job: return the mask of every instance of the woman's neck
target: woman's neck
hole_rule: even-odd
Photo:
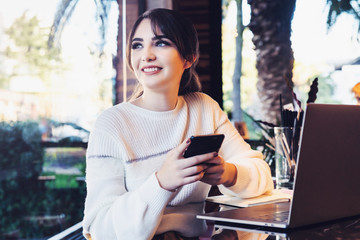
[[[140,97],[136,99],[132,102],[133,104],[142,108],[154,111],[169,111],[175,109],[178,100],[178,96],[177,95],[167,94],[147,94],[145,91]]]

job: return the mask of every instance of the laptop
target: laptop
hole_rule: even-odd
[[[360,215],[360,107],[359,105],[308,104],[306,108],[302,126],[293,193],[292,201],[288,202],[276,203],[202,214],[197,215],[197,218],[219,222],[242,224],[280,228],[292,228]]]

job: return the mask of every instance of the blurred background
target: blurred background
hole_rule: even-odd
[[[0,1],[0,227],[0,239],[45,239],[81,221],[85,194],[85,155],[89,133],[96,118],[103,110],[119,102],[116,64],[119,51],[118,39],[119,1],[107,1],[106,9],[102,9],[99,1],[23,0]],[[291,46],[293,53],[292,83],[294,92],[305,105],[311,83],[317,77],[319,82],[316,103],[356,104],[351,88],[360,80],[359,1],[350,1],[357,15],[349,11],[338,12],[335,21],[328,22],[331,0],[297,0],[291,23]],[[247,1],[223,0],[221,4],[221,31],[218,35],[221,40],[221,66],[216,66],[221,74],[221,98],[219,103],[233,122],[244,122],[247,127],[249,143],[259,141],[264,138],[264,133],[254,119],[266,119],[266,113],[260,109],[263,102],[259,96],[258,78],[257,48],[254,44],[254,34],[248,26],[251,20],[251,8]],[[236,81],[239,85],[235,87],[233,80],[239,57],[236,52],[240,26],[242,26],[240,34],[242,43],[240,75]],[[54,34],[56,19],[60,21],[56,30],[61,34]],[[239,93],[240,99],[234,100],[234,89]],[[127,15],[134,18],[138,14],[128,11]],[[62,14],[69,17],[58,18]],[[236,111],[241,113],[234,117]]]

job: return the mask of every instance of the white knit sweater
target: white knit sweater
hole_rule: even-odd
[[[83,223],[83,234],[89,238],[105,240],[110,239],[151,239],[154,235],[169,231],[176,231],[186,236],[197,236],[206,229],[205,222],[196,219],[195,215],[203,211],[204,201],[207,196],[211,186],[200,181],[182,187],[175,192],[170,192],[161,188],[154,173],[162,166],[166,153],[176,147],[186,139],[193,135],[201,135],[217,133],[225,133],[225,139],[219,153],[225,160],[235,164],[238,172],[236,184],[227,190],[224,186],[219,186],[220,191],[227,194],[237,195],[243,197],[253,197],[273,190],[273,185],[269,168],[259,152],[252,150],[249,146],[241,137],[215,101],[205,94],[199,93],[193,93],[179,98],[175,109],[167,112],[156,112],[140,108],[128,102],[119,104],[103,112],[97,120],[91,133],[87,152],[86,169],[87,195]]]

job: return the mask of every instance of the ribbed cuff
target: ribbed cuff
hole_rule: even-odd
[[[155,213],[158,213],[162,211],[173,197],[173,195],[177,193],[175,192],[171,192],[164,189],[160,186],[155,174],[154,172],[141,187],[140,191],[139,192],[141,198],[150,205],[154,207],[153,209],[158,211]]]
[[[236,195],[245,190],[249,183],[251,179],[249,171],[247,167],[235,164],[234,164],[237,170],[237,177],[236,182],[233,186],[229,187],[226,187],[222,185],[218,185],[220,190],[223,194]]]

